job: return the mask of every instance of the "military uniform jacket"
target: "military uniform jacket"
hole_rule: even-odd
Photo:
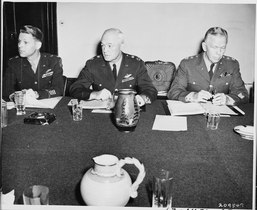
[[[17,56],[13,58],[9,59],[8,66],[6,73],[4,77],[4,97],[8,100],[9,95],[15,91],[26,89],[32,89],[38,92],[39,96],[39,99],[46,98],[54,97],[62,95],[63,93],[64,84],[62,75],[63,75],[62,63],[61,58],[57,57],[57,56],[45,53],[41,53],[41,55],[36,72],[33,71],[29,62],[26,58],[22,58]]]
[[[147,96],[152,102],[156,99],[157,95],[157,91],[153,85],[151,80],[147,72],[147,70],[143,61],[137,57],[123,53],[122,61],[120,67],[116,81],[115,80],[112,73],[112,70],[108,62],[105,61],[102,55],[99,55],[87,61],[85,66],[80,73],[76,82],[72,84],[70,88],[70,92],[71,96],[75,98],[87,100],[89,97],[92,91],[99,91],[105,88],[107,89],[112,93],[120,89],[128,89],[128,88],[136,90],[138,94],[143,94]],[[91,84],[92,88],[90,89]]]
[[[176,73],[176,75],[168,93],[168,98],[170,99],[184,101],[185,103],[185,97],[191,92],[199,92],[200,90],[204,90],[209,91],[211,85],[216,92],[217,93],[222,93],[226,94],[235,100],[235,104],[248,102],[248,93],[246,89],[240,73],[239,65],[238,61],[232,58],[227,56],[223,56],[221,60],[217,64],[212,79],[210,80],[209,74],[203,58],[203,52],[201,54],[184,59],[181,62]]]

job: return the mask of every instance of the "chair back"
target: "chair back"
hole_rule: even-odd
[[[65,76],[63,76],[64,84],[63,96],[70,96],[69,90],[71,85],[75,82],[77,78],[69,78]]]
[[[158,92],[158,96],[167,96],[167,93],[174,78],[176,69],[175,64],[171,62],[166,62],[158,60],[159,61],[146,61],[145,63],[148,73],[149,76],[152,80],[154,85]]]

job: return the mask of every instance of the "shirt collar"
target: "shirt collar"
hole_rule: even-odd
[[[121,64],[123,56],[123,54],[122,54],[119,60],[114,63],[113,62],[109,62],[110,67],[111,65],[111,70],[113,68],[113,64],[116,64],[116,68],[118,72],[119,71]]]
[[[209,72],[210,68],[210,67],[212,63],[208,58],[207,59],[206,53],[205,51],[203,57],[205,63],[208,70]],[[214,70],[217,64],[216,62],[214,65],[213,71]]]

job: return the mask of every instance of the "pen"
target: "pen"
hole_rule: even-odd
[[[245,112],[240,109],[239,107],[235,106],[233,106],[235,109],[243,115],[245,115]]]

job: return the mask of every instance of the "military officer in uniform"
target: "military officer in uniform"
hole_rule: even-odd
[[[224,55],[228,39],[227,31],[219,27],[214,27],[209,29],[206,33],[202,44],[203,52],[198,55],[187,58],[182,60],[179,66],[174,80],[167,95],[169,99],[178,100],[185,102],[205,102],[211,99],[214,105],[231,105],[243,103],[247,103],[249,97],[240,73],[239,65],[238,61],[233,58]]]
[[[153,102],[157,97],[157,91],[153,85],[143,61],[139,58],[122,52],[121,48],[124,43],[124,34],[118,29],[112,28],[106,30],[103,34],[101,40],[102,55],[99,55],[87,61],[85,66],[80,73],[76,82],[71,85],[70,90],[71,96],[78,99],[89,100],[95,99],[98,100],[106,100],[113,97],[112,96],[114,92],[120,89],[133,89],[137,91],[137,95],[136,96],[140,106],[144,105],[144,104]]]
[[[3,87],[4,95],[3,93],[5,99],[8,100],[10,94],[16,91],[22,90],[26,89],[26,94],[33,98],[40,99],[54,97],[62,95],[63,93],[64,84],[62,76],[63,76],[63,71],[61,58],[47,53],[41,53],[40,50],[43,40],[43,34],[39,28],[29,25],[25,25],[20,30],[18,41],[19,56],[9,59],[8,67],[4,76],[4,89]]]

